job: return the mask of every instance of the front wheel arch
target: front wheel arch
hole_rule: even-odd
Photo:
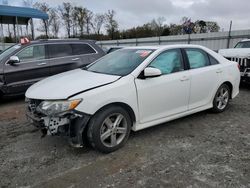
[[[121,107],[128,112],[132,121],[132,123],[136,122],[136,117],[134,111],[128,104],[120,102],[113,102],[115,103],[111,103],[106,105],[102,107],[98,110],[97,110],[93,116],[100,111],[110,107],[113,106],[119,106]]]

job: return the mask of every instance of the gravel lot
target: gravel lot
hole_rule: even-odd
[[[231,102],[227,111],[220,114],[214,114],[206,111],[161,125],[137,132],[132,134],[127,144],[121,149],[111,154],[101,154],[89,148],[79,149],[71,148],[63,138],[57,137],[49,137],[41,138],[41,133],[27,122],[25,117],[23,98],[5,100],[0,102],[0,187],[114,187],[236,187],[250,187],[250,86],[243,86],[239,96]]]

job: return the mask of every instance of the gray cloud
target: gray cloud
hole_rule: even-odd
[[[86,7],[94,12],[106,12],[110,9],[114,9],[117,13],[116,17],[119,22],[120,29],[123,29],[143,24],[151,20],[160,16],[164,16],[166,19],[166,23],[179,23],[182,17],[185,16],[190,17],[194,20],[201,19],[214,21],[218,22],[220,26],[226,30],[228,29],[230,20],[233,20],[233,29],[249,29],[250,24],[249,13],[250,1],[248,0],[188,0],[119,0],[68,0],[76,5],[81,5]],[[67,0],[37,0],[40,1],[46,2],[52,6],[57,6],[63,2]]]

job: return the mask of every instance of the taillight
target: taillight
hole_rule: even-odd
[[[240,69],[240,64],[239,63],[237,64],[239,71]]]

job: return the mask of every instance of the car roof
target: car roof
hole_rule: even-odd
[[[165,49],[180,48],[204,48],[204,47],[199,45],[185,44],[177,44],[173,45],[166,45],[150,46],[139,46],[127,47],[124,49],[140,49],[157,50]]]
[[[94,43],[97,41],[91,40],[86,40],[71,38],[73,39],[43,39],[31,41],[30,43],[33,44],[49,43],[58,43],[73,42],[83,42],[90,43]]]
[[[239,42],[246,42],[250,41],[250,39],[244,39]]]

